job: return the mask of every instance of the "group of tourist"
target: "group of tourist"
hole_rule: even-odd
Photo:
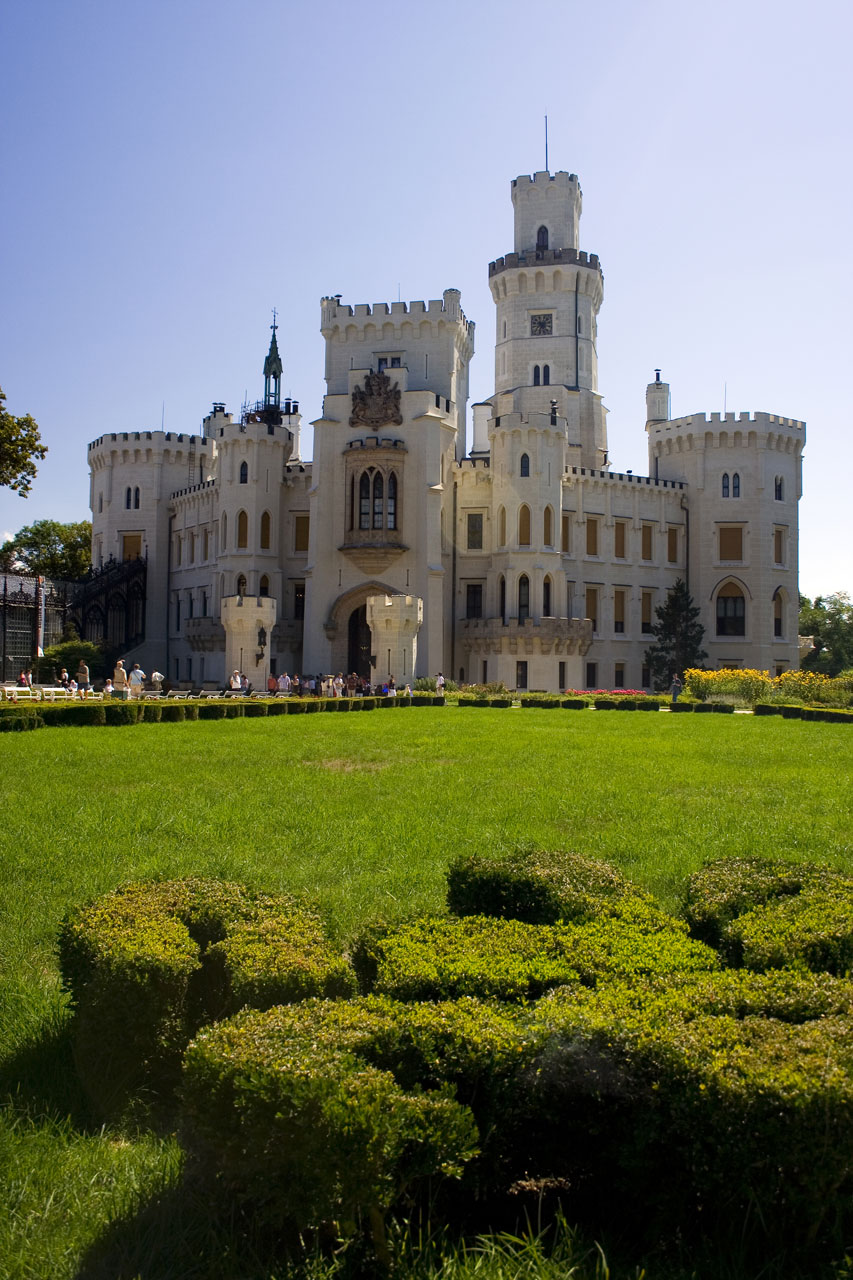
[[[270,674],[267,683],[267,690],[271,695],[300,696],[312,696],[330,698],[376,696],[397,696],[397,687],[394,678],[372,685],[368,679],[353,672],[347,675],[340,672],[335,675],[315,675],[283,672],[277,676]],[[410,686],[405,684],[405,693],[411,694]]]

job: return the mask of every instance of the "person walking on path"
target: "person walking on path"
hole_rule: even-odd
[[[684,688],[678,674],[674,675],[670,689],[672,705],[676,705],[679,696]]]

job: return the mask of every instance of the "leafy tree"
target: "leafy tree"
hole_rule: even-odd
[[[29,415],[16,417],[5,409],[6,396],[0,388],[0,487],[7,487],[17,491],[22,497],[27,495],[37,471],[36,460],[43,459],[47,451],[46,447],[41,441],[39,429],[34,419]]]
[[[839,592],[825,597],[816,597],[812,602],[805,596],[800,597],[799,631],[801,635],[811,637],[814,647],[802,660],[802,667],[834,677],[853,665],[853,605],[847,593]]]
[[[22,528],[10,544],[6,544],[4,551],[11,546],[17,563],[22,572],[57,579],[76,580],[84,576],[91,566],[91,524],[88,520],[64,524],[53,520],[44,519]]]
[[[62,643],[46,648],[43,656],[38,659],[38,679],[42,682],[55,680],[63,666],[67,669],[70,675],[74,675],[82,657],[89,669],[91,679],[99,678],[105,674],[105,659],[103,651],[97,644],[78,639]]]
[[[679,578],[668,593],[665,602],[656,609],[656,620],[652,627],[655,642],[645,653],[644,660],[650,669],[655,688],[661,690],[668,686],[674,674],[680,674],[689,668],[697,666],[708,655],[702,647],[704,628],[698,621],[700,609],[694,605],[686,583]]]

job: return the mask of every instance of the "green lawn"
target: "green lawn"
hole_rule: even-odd
[[[171,1139],[85,1131],[62,1030],[67,1016],[57,982],[53,943],[63,910],[132,877],[211,874],[277,889],[305,890],[321,904],[343,941],[366,922],[443,909],[445,867],[455,854],[533,844],[605,857],[675,907],[683,879],[707,858],[729,854],[774,854],[853,870],[853,733],[847,727],[746,716],[679,716],[606,713],[395,708],[393,714],[327,715],[126,727],[44,730],[0,737],[2,824],[0,839],[0,1090],[12,1095],[0,1124],[0,1195],[11,1212],[0,1216],[0,1278],[118,1275],[113,1261],[100,1272],[90,1250],[116,1222],[135,1221],[126,1255],[129,1276],[213,1275],[212,1268],[172,1270],[180,1233],[173,1205],[168,1230],[135,1212],[154,1195],[162,1206],[173,1197],[180,1155]],[[241,1276],[246,1258],[214,1274]],[[187,1225],[186,1250],[200,1247]]]

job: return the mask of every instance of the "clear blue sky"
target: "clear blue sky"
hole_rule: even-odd
[[[107,431],[158,428],[194,432],[214,399],[238,409],[245,393],[260,395],[271,307],[279,308],[285,391],[300,400],[307,420],[319,416],[324,387],[318,299],[337,292],[349,303],[432,298],[453,285],[478,328],[471,400],[492,391],[493,307],[487,285],[487,262],[512,248],[511,178],[544,167],[543,115],[549,113],[549,166],[578,172],[584,193],[581,246],[601,255],[606,287],[599,331],[600,387],[608,407],[611,456],[617,469],[647,472],[643,392],[656,366],[671,383],[673,414],[723,409],[761,410],[808,420],[801,526],[801,589],[809,595],[853,589],[850,396],[851,310],[851,50],[853,13],[849,0],[723,0],[703,6],[672,0],[524,4],[502,0],[309,4],[268,0],[151,0],[135,5],[97,0],[28,0],[3,6],[0,28],[3,67],[0,380],[12,412],[34,414],[50,451],[28,501],[0,489],[0,534],[39,518],[78,519],[88,516],[87,442]]]

